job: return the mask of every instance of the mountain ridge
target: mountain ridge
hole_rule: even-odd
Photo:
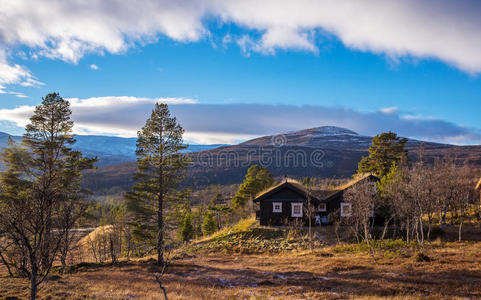
[[[136,138],[128,138],[112,136],[88,135],[75,135],[76,142],[73,148],[76,150],[82,151],[85,156],[92,157],[98,157],[99,161],[98,166],[104,166],[113,165],[136,161]],[[217,147],[224,146],[224,144],[215,144],[209,145],[196,144],[192,145],[189,145],[185,152],[194,152],[212,149]],[[16,142],[21,142],[21,136],[10,135],[10,134],[4,132],[0,132],[0,150],[6,147],[9,136]]]
[[[256,138],[236,145],[230,145],[188,154],[192,161],[188,169],[183,185],[189,187],[216,184],[232,184],[241,182],[249,166],[255,164],[264,165],[275,176],[287,176],[297,178],[308,176],[328,178],[332,177],[345,178],[352,176],[357,171],[357,164],[362,157],[368,155],[368,149],[372,141],[372,137],[360,135],[351,130],[339,127],[329,126],[328,128],[318,127]],[[424,142],[426,159],[431,162],[440,157],[454,156],[461,162],[465,162],[476,165],[481,165],[481,146],[459,146],[408,139],[406,146],[410,159],[416,160],[418,147]],[[86,177],[86,186],[94,190],[108,190],[112,188],[126,189],[133,184],[132,175],[136,168],[135,162],[109,166],[89,173]]]

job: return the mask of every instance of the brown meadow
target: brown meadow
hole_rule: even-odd
[[[272,255],[206,254],[173,259],[163,278],[163,284],[166,288],[170,299],[325,299],[378,299],[382,298],[405,299],[433,298],[442,299],[481,298],[481,242],[475,242],[433,243],[423,251],[431,260],[423,263],[416,261],[414,253],[408,254],[400,254],[378,253],[376,265],[368,254],[363,252],[339,251],[339,248],[329,247],[317,250],[286,253]],[[41,286],[39,293],[41,299],[161,299],[162,295],[153,275],[159,268],[153,260],[144,259],[130,262],[122,262],[117,265],[79,264],[70,269],[69,273],[64,275],[53,272],[46,283]],[[11,297],[27,298],[29,294],[27,280],[20,278],[8,278],[5,269],[0,269],[0,298]]]

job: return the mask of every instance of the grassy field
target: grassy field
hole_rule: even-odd
[[[398,299],[425,298],[447,299],[458,298],[481,298],[481,243],[472,243],[464,242],[433,246],[423,252],[429,257],[431,261],[419,262],[416,255],[379,253],[376,265],[370,256],[363,252],[344,247],[318,250],[311,253],[307,251],[274,255],[237,255],[215,254],[196,256],[173,260],[162,280],[171,299],[278,298],[293,298],[297,299],[322,298],[330,299],[349,298],[369,299],[390,297]],[[120,264],[115,266],[107,265],[77,265],[69,274],[63,275],[53,274],[41,288],[39,293],[42,298],[115,299],[160,299],[161,295],[160,290],[152,275],[160,270],[151,259]],[[8,278],[4,272],[0,280],[0,299],[9,296],[26,297],[28,293],[26,279]]]
[[[392,298],[397,299],[450,299],[481,298],[481,242],[446,242],[438,241],[428,245],[423,249],[413,243],[407,244],[401,240],[376,243],[376,263],[367,252],[365,245],[344,244],[306,250],[287,233],[273,229],[265,229],[253,226],[252,222],[245,221],[232,228],[191,244],[176,252],[162,280],[170,299],[337,299],[341,298],[368,299]],[[162,299],[161,291],[153,275],[161,270],[150,257],[134,261],[122,262],[117,265],[86,263],[75,264],[67,274],[63,275],[54,270],[48,280],[40,287],[39,296],[46,299]],[[0,299],[10,296],[25,298],[28,294],[28,283],[25,279],[7,277],[6,271],[0,267]]]

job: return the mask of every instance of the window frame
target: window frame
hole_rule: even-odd
[[[327,212],[327,203],[323,202],[321,202],[320,204],[319,202],[318,211],[319,212]],[[323,205],[323,206],[322,210],[321,207],[319,206]]]
[[[352,204],[348,202],[341,202],[340,205],[341,212],[340,212],[342,217],[348,217],[352,216]],[[349,208],[349,213],[345,213],[344,211],[344,207],[345,207],[348,206]]]
[[[272,212],[275,213],[282,213],[282,202],[272,202],[273,206],[272,207]],[[276,205],[278,205],[281,207],[278,209],[276,209]]]
[[[297,203],[291,203],[291,217],[298,217],[302,218],[303,216],[303,203],[299,202],[295,202]],[[300,206],[300,213],[296,214],[294,208],[295,207],[297,206]]]

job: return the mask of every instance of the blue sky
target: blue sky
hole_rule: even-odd
[[[325,125],[343,126],[368,136],[389,129],[405,136],[435,141],[462,144],[477,144],[481,142],[481,68],[480,5],[467,0],[453,10],[452,1],[404,1],[388,7],[381,1],[357,13],[366,17],[356,21],[347,14],[353,7],[318,7],[309,0],[305,6],[314,5],[313,9],[291,16],[291,6],[274,5],[271,1],[261,2],[265,9],[257,12],[249,6],[229,5],[205,2],[199,12],[188,5],[174,6],[168,2],[156,1],[151,9],[131,20],[105,21],[100,17],[113,13],[99,6],[85,7],[87,18],[68,5],[54,8],[52,14],[66,12],[81,20],[77,28],[66,18],[61,31],[38,21],[29,10],[29,1],[19,1],[0,14],[0,66],[0,131],[20,134],[33,107],[41,102],[41,97],[50,92],[59,92],[65,98],[72,99],[73,119],[78,122],[77,133],[133,136],[147,116],[155,101],[170,103],[172,111],[187,130],[186,140],[196,143],[232,143],[261,135]],[[156,11],[162,20],[173,18],[172,22],[145,25],[143,20],[149,18],[150,10]],[[331,19],[322,9],[329,9],[341,17]],[[429,14],[427,8],[434,8],[436,15],[424,23]],[[376,21],[377,9],[383,12],[384,18]],[[122,10],[122,2],[112,1],[118,8]],[[19,25],[9,21],[23,17]],[[278,15],[290,17],[280,22]]]

